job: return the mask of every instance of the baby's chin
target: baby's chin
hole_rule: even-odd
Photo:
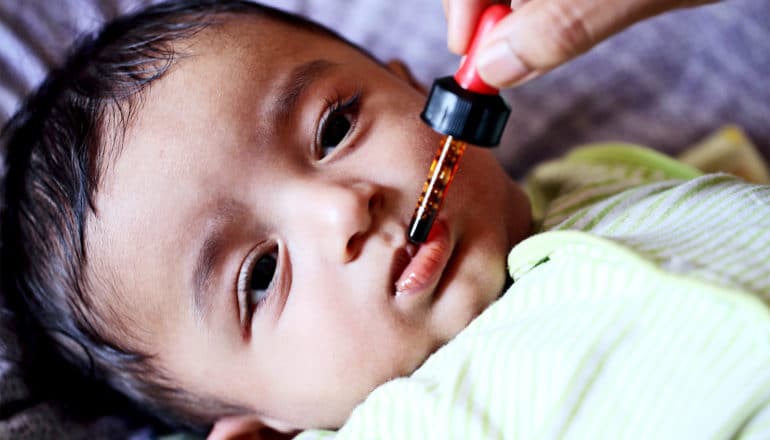
[[[456,281],[443,293],[448,296],[453,296],[454,301],[448,301],[444,304],[437,303],[431,318],[435,319],[434,328],[437,333],[438,345],[437,349],[449,342],[469,326],[468,325],[482,313],[499,297],[504,285],[505,279],[503,272],[500,277],[489,277],[483,280],[476,279]]]

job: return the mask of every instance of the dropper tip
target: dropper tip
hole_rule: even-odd
[[[409,227],[409,231],[407,236],[409,241],[415,244],[421,244],[426,241],[433,223],[433,218],[426,218],[415,216],[412,220]]]

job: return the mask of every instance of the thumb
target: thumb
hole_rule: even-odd
[[[508,87],[533,78],[565,62],[586,51],[602,40],[644,18],[659,12],[651,3],[665,4],[666,0],[620,0],[609,2],[605,0],[531,0],[499,22],[485,39],[476,60],[478,70],[483,80],[494,87]]]

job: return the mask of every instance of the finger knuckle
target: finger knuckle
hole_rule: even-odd
[[[570,1],[551,1],[545,9],[545,32],[550,36],[549,41],[555,57],[559,59],[567,59],[583,53],[593,45],[593,38],[585,20],[584,15],[575,3]]]

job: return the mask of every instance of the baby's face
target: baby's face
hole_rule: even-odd
[[[95,285],[116,294],[106,298],[139,349],[158,355],[156,361],[182,388],[250,408],[261,420],[279,429],[338,426],[375,385],[414,371],[433,351],[453,337],[498,296],[503,286],[506,251],[527,232],[530,211],[524,196],[486,149],[468,148],[431,238],[414,259],[409,258],[406,231],[429,164],[441,138],[418,119],[426,96],[403,79],[343,43],[263,19],[238,18],[179,45],[190,55],[177,61],[168,74],[150,87],[128,131],[122,151],[110,162],[96,200],[98,214],[88,225],[89,272]],[[395,284],[409,262],[421,281],[397,296]]]

